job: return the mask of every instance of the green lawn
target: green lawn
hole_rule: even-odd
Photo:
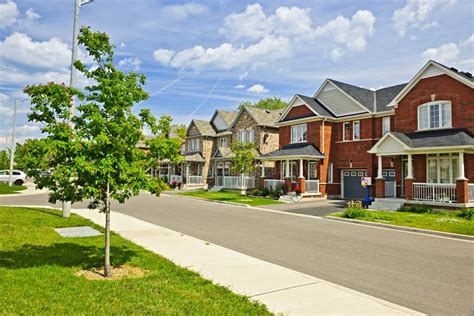
[[[265,306],[251,301],[246,297],[237,295],[226,289],[201,278],[198,274],[177,266],[171,262],[136,245],[112,233],[111,240],[111,261],[114,266],[127,264],[145,269],[149,272],[143,278],[125,278],[118,280],[89,280],[73,275],[77,271],[101,266],[103,261],[103,236],[82,238],[62,238],[52,228],[89,225],[103,232],[103,230],[84,218],[74,215],[67,219],[62,218],[59,211],[47,209],[17,208],[0,207],[0,294],[0,315],[10,314],[115,315],[145,314],[202,315],[265,315],[269,313]]]
[[[10,187],[9,185],[4,183],[0,183],[0,195],[9,194],[15,194],[19,192],[17,191],[25,190],[26,188],[26,186],[22,186],[14,185]]]
[[[178,193],[178,195],[188,196],[205,199],[237,203],[242,204],[247,204],[251,206],[255,206],[271,204],[279,204],[284,203],[279,201],[263,197],[244,196],[237,192],[226,192],[222,191],[220,192],[198,191],[191,191],[187,192]]]
[[[474,235],[474,220],[469,220],[458,216],[461,211],[451,211],[441,212],[438,214],[424,213],[398,212],[382,211],[364,210],[360,216],[355,217],[356,219],[365,221],[376,222],[386,224],[419,228],[468,235]],[[344,217],[342,212],[332,214],[330,215],[338,217]]]

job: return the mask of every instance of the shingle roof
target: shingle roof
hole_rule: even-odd
[[[229,111],[217,110],[217,111],[221,116],[230,128],[234,120],[238,113],[238,112]]]
[[[261,154],[260,158],[273,158],[289,156],[301,156],[319,158],[324,158],[325,155],[320,152],[314,145],[306,143],[299,143],[295,144],[289,144],[282,148],[276,151],[262,155]]]
[[[379,112],[391,110],[393,108],[387,106],[398,94],[407,84],[408,83],[403,83],[405,84],[401,84],[389,87],[379,89],[375,91],[376,99],[376,107],[377,107],[376,111]]]
[[[394,136],[405,144],[411,148],[440,147],[463,146],[474,146],[474,138],[466,129],[446,129],[444,130],[438,130],[419,132],[408,133],[394,132],[389,132]]]
[[[184,155],[184,161],[189,162],[203,162],[205,161],[201,154],[202,153],[196,152],[192,153],[188,153]]]
[[[232,151],[230,147],[219,147],[216,151],[214,155],[214,158],[231,158],[232,156]]]
[[[471,73],[467,72],[460,71],[457,69],[453,67],[449,67],[438,62],[431,60],[434,63],[444,68],[449,71],[456,73],[471,81],[474,81],[474,79]]]
[[[253,107],[245,106],[244,108],[250,115],[255,120],[256,124],[260,126],[277,127],[275,124],[279,118],[283,110],[282,109],[276,110],[269,110]]]
[[[333,117],[335,116],[324,106],[317,100],[311,97],[302,95],[301,94],[297,94],[298,98],[299,97],[309,106],[317,113],[322,116]]]
[[[214,130],[209,121],[199,120],[194,120],[196,119],[192,120],[192,121],[196,127],[199,131],[202,137],[203,136],[215,136],[216,134],[215,130]]]

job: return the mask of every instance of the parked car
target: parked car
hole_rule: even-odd
[[[26,181],[27,183],[27,175],[23,172],[19,170],[13,170],[12,173],[12,179],[14,184],[17,185],[23,185]],[[8,170],[0,170],[0,182],[9,182],[10,171]]]

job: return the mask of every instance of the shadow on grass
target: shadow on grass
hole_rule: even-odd
[[[53,266],[72,267],[79,266],[85,269],[89,269],[103,265],[104,251],[103,247],[81,245],[73,243],[58,243],[47,246],[39,245],[25,245],[15,250],[7,251],[0,251],[0,267],[11,269],[16,269],[45,266]],[[136,252],[124,247],[111,246],[111,262],[114,266],[123,264],[129,261],[136,253]]]

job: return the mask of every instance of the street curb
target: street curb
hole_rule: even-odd
[[[385,224],[353,219],[342,218],[328,215],[323,218],[330,220],[343,222],[347,222],[369,226],[380,227],[401,231],[415,232],[430,235],[453,238],[458,239],[470,241],[474,241],[474,236],[443,232],[425,229],[409,227],[400,226]]]
[[[230,202],[221,201],[217,200],[213,200],[197,197],[193,197],[177,194],[160,194],[162,195],[179,197],[180,198],[191,200],[199,200],[203,201],[216,203],[223,204],[231,205],[236,206],[250,208],[256,208],[247,204]]]

